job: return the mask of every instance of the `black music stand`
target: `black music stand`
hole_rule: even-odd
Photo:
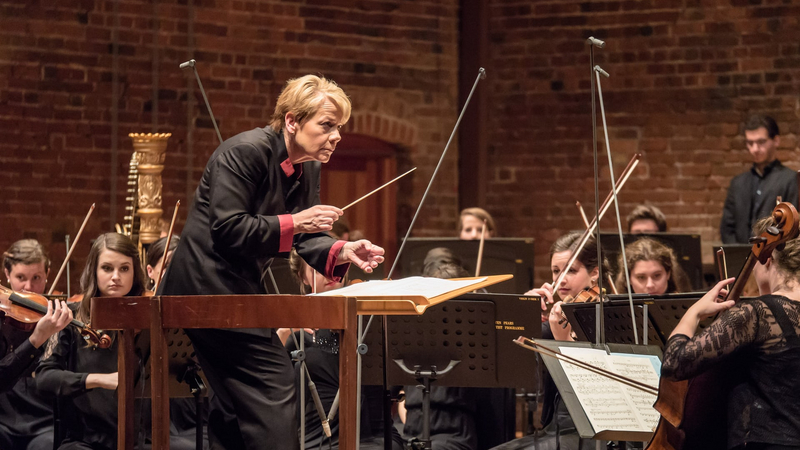
[[[422,316],[387,316],[389,333],[389,355],[392,360],[402,359],[409,370],[419,365],[419,371],[430,371],[432,365],[439,370],[446,368],[454,361],[460,361],[446,376],[436,380],[436,385],[446,387],[475,387],[486,388],[511,387],[536,388],[538,368],[537,359],[512,342],[518,335],[541,336],[540,297],[502,294],[466,294],[436,306],[428,308]],[[382,327],[372,325],[364,341],[369,351],[362,357],[362,385],[381,385],[383,378]],[[397,363],[389,364],[387,376],[390,385],[416,385],[419,377],[425,385],[425,378],[416,376],[415,369],[405,373]]]
[[[389,316],[389,356],[392,360],[403,359],[409,367],[413,365],[427,366],[434,365],[441,369],[447,367],[451,360],[462,361],[450,375],[437,381],[437,385],[451,387],[510,387],[536,389],[536,379],[529,374],[536,373],[537,367],[535,358],[529,358],[529,353],[512,342],[520,335],[541,337],[540,297],[490,293],[486,294],[466,294],[430,308],[421,316]],[[362,358],[362,385],[381,385],[383,368],[382,327],[376,322],[370,328],[364,341],[369,351]],[[415,379],[405,373],[396,365],[391,364],[387,376],[391,385],[415,384]]]
[[[705,294],[705,292],[657,295],[637,294],[633,295],[638,335],[643,341],[644,335],[643,323],[647,323],[647,345],[657,345],[663,350],[673,330],[683,316],[686,310]],[[610,343],[634,344],[630,310],[627,295],[610,295],[603,308],[606,327],[606,341]],[[579,340],[595,342],[597,316],[599,309],[597,303],[570,303],[561,305]],[[708,318],[700,322],[701,330],[709,325],[714,319]]]

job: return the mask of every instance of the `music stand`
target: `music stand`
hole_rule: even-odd
[[[204,407],[203,398],[207,396],[207,389],[208,383],[195,356],[195,351],[190,339],[182,329],[169,329],[164,332],[167,342],[168,366],[167,378],[169,398],[194,398],[195,408],[195,432],[196,448],[199,450],[203,449],[203,427]],[[135,398],[151,399],[151,370],[150,360],[151,346],[149,330],[143,330],[140,334],[135,346],[135,351],[146,361],[144,371],[141,375],[144,384],[141,389],[135,389]]]
[[[635,344],[630,304],[607,304],[603,306],[606,342],[618,344]],[[570,303],[562,305],[562,309],[576,334],[578,341],[596,342],[596,321],[600,310],[598,303]],[[642,342],[646,341],[647,345],[654,345],[664,348],[659,331],[654,325],[649,313],[649,309],[644,300],[636,300],[634,306],[635,322],[637,329],[637,334]]]
[[[537,368],[535,358],[530,358],[528,352],[512,342],[520,334],[535,337],[541,336],[541,323],[539,319],[540,297],[490,293],[486,294],[471,293],[462,295],[439,305],[428,308],[422,316],[389,316],[390,344],[389,359],[403,359],[407,365],[435,365],[442,370],[452,360],[462,361],[449,375],[437,381],[436,385],[449,387],[514,388],[536,389],[537,381],[529,374],[536,373]],[[383,377],[382,327],[377,323],[371,327],[364,340],[369,350],[362,358],[362,385],[381,385]],[[415,384],[415,379],[405,373],[395,364],[390,364],[387,376],[391,385]]]
[[[646,336],[648,345],[655,345],[663,350],[673,330],[685,313],[706,292],[694,292],[690,293],[668,294],[661,295],[633,294],[638,336],[643,340]],[[606,329],[606,342],[633,345],[633,335],[629,301],[626,295],[610,295],[604,306]],[[598,303],[563,303],[562,309],[580,341],[595,342],[596,324]],[[700,322],[701,330],[714,320],[709,318]],[[643,325],[646,313],[647,334],[645,335]]]
[[[606,440],[633,441],[643,442],[648,440],[653,434],[636,431],[615,431],[605,430],[595,431],[587,415],[559,361],[554,357],[542,355],[543,360],[572,418],[579,436],[583,438]],[[618,353],[623,353],[641,355],[653,355],[661,359],[662,354],[659,348],[655,346],[616,344],[597,345],[587,342],[555,341],[538,340],[549,348],[566,347],[591,348]]]

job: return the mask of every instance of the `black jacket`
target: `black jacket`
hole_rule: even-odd
[[[752,233],[752,226],[757,220],[770,215],[774,208],[777,196],[781,196],[783,201],[790,202],[794,205],[798,206],[798,188],[796,172],[784,166],[777,160],[765,168],[764,177],[757,174],[754,167],[732,179],[725,202],[720,228],[722,243],[747,243]]]
[[[178,246],[158,293],[166,295],[190,295],[265,294],[266,290],[262,281],[262,275],[274,257],[287,257],[293,245],[302,258],[318,271],[331,277],[344,275],[349,265],[335,266],[335,254],[343,243],[323,233],[287,235],[285,229],[282,237],[280,215],[297,213],[319,203],[320,163],[314,161],[292,166],[289,162],[283,135],[267,127],[241,133],[222,143],[211,156],[201,179]]]

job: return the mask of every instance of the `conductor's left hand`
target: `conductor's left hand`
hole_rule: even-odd
[[[384,261],[384,249],[371,243],[370,241],[364,239],[352,242],[347,242],[343,247],[338,256],[337,264],[349,262],[354,264],[367,273],[371,273],[378,265]]]

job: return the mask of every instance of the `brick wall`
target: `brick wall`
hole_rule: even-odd
[[[353,131],[382,138],[402,148],[400,157],[410,165],[418,165],[410,191],[403,191],[398,202],[406,210],[417,204],[457,115],[457,4],[456,0],[421,2],[399,1],[265,1],[197,0],[191,8],[186,1],[133,1],[115,2],[98,0],[70,0],[55,2],[0,1],[0,180],[2,184],[0,249],[23,237],[35,237],[47,245],[56,266],[64,259],[63,235],[74,235],[91,203],[98,204],[74,258],[72,278],[74,287],[88,249],[88,240],[122,222],[127,168],[132,149],[128,132],[172,132],[163,176],[165,217],[170,217],[175,200],[189,197],[218,139],[190,72],[180,73],[178,64],[191,58],[198,60],[198,69],[224,137],[266,124],[285,79],[310,73],[323,74],[336,80],[354,100]],[[430,199],[430,206],[418,225],[418,234],[435,234],[442,226],[452,230],[457,212],[456,153],[454,149]],[[118,45],[118,127],[115,135],[113,117],[114,37]],[[111,164],[115,137],[118,141],[117,163]],[[116,188],[116,212],[112,214],[112,186]]]
[[[122,221],[131,132],[172,132],[165,173],[165,206],[190,196],[217,138],[190,73],[180,73],[177,64],[194,57],[224,136],[265,124],[285,79],[307,73],[321,73],[336,79],[355,100],[351,132],[381,137],[400,147],[402,165],[418,165],[410,190],[402,189],[398,204],[403,217],[412,214],[458,114],[458,1],[270,1],[196,0],[192,8],[183,1],[123,1],[116,12],[111,1],[69,0],[57,2],[0,1],[0,182],[3,186],[0,249],[23,237],[36,237],[48,245],[56,264],[63,258],[63,234],[74,234],[91,202],[99,205],[84,234],[88,239]],[[643,162],[621,195],[623,216],[641,201],[650,200],[669,216],[671,231],[701,233],[707,248],[719,240],[717,228],[727,183],[749,163],[739,128],[749,112],[765,112],[777,118],[784,133],[779,157],[792,168],[799,168],[797,101],[800,0],[687,0],[553,1],[523,2],[490,0],[489,77],[479,88],[489,90],[489,152],[487,205],[504,235],[537,237],[539,281],[544,281],[548,246],[564,230],[581,227],[574,201],[592,207],[591,133],[587,50],[582,41],[590,34],[607,40],[607,47],[597,52],[597,63],[613,75],[603,83],[616,169],[621,170],[634,152],[644,153]],[[457,213],[456,146],[452,148],[414,235],[451,235]],[[113,135],[113,74],[119,77],[117,133]],[[73,266],[73,282],[89,248],[83,243]],[[112,52],[115,33],[120,53],[115,73]],[[117,189],[115,213],[112,218],[111,186]],[[116,165],[111,162],[115,139],[118,147]],[[603,228],[614,226],[609,214]],[[609,189],[603,174],[603,196]]]
[[[783,130],[779,158],[792,169],[800,169],[797,138],[800,127],[798,116],[800,0],[657,0],[516,2],[496,0],[491,2],[490,34],[491,123],[488,207],[506,235],[537,237],[538,281],[549,279],[547,254],[550,244],[565,230],[581,228],[582,223],[574,202],[581,201],[586,208],[593,208],[589,64],[585,39],[590,35],[607,40],[606,48],[596,52],[596,62],[612,75],[602,83],[616,173],[620,172],[635,151],[643,153],[643,161],[620,195],[622,218],[639,202],[651,201],[667,214],[671,231],[702,234],[706,262],[711,262],[711,245],[719,242],[718,225],[729,179],[746,169],[750,160],[743,143],[742,125],[749,113],[765,113],[774,116]],[[602,223],[605,229],[616,229],[611,209]],[[604,169],[601,201],[609,191],[608,176]]]

